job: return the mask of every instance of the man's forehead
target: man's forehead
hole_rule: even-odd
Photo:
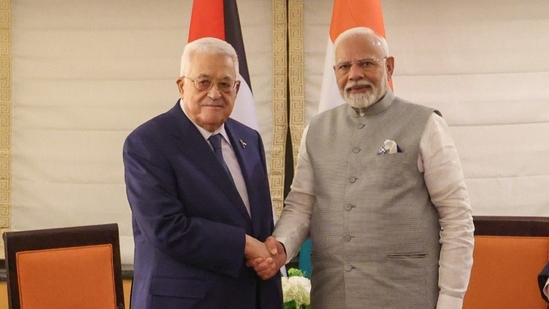
[[[204,72],[197,74],[196,78],[214,78],[220,80],[229,80],[234,79],[232,76],[227,74],[223,75],[223,72],[218,72],[221,74],[214,75],[216,74],[211,74]]]
[[[352,60],[348,58],[359,59],[378,58],[383,52],[383,48],[380,41],[377,39],[369,39],[362,37],[354,37],[341,42],[337,47],[335,51],[336,61],[347,60]]]

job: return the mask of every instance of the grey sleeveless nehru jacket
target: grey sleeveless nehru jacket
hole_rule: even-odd
[[[314,187],[316,199],[311,220],[311,237],[313,245],[311,254],[313,287],[311,296],[313,309],[360,309],[395,308],[418,309],[435,308],[438,296],[438,265],[440,248],[438,214],[430,199],[422,174],[418,171],[417,164],[420,140],[427,120],[435,110],[403,101],[389,92],[384,99],[368,109],[368,115],[360,116],[346,104],[318,115],[311,121],[306,139],[306,145],[314,173]],[[386,139],[395,141],[403,152],[392,154],[377,154]]]

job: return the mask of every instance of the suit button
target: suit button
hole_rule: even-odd
[[[360,152],[361,150],[361,148],[360,147],[357,147],[353,148],[352,152],[356,154]]]
[[[345,210],[348,211],[353,210],[351,209],[355,206],[351,204],[346,204],[345,206]]]
[[[364,128],[365,124],[361,123],[359,123],[358,126],[359,130],[360,129]]]
[[[346,242],[350,242],[352,238],[350,235],[345,235],[344,238],[345,243]]]
[[[347,266],[346,264],[344,268],[346,272],[348,272],[352,271],[353,267],[353,266],[348,264]]]
[[[349,177],[349,182],[351,183],[355,183],[357,179],[358,178],[354,176],[350,176],[352,177]]]

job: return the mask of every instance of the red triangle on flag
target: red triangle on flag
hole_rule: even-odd
[[[225,30],[224,9],[223,0],[194,0],[192,8],[188,40],[189,43],[199,38],[206,37],[214,37],[225,41]]]

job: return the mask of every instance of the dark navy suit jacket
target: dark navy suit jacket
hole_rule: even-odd
[[[123,151],[127,194],[131,209],[135,245],[134,272],[131,300],[131,309],[186,309],[190,308],[211,309],[282,309],[282,294],[279,275],[265,281],[260,279],[253,270],[244,264],[245,233],[263,241],[273,232],[273,217],[263,144],[258,132],[230,118],[225,122],[225,127],[241,168],[249,196],[251,219],[234,184],[217,159],[209,145],[194,125],[183,112],[179,102],[171,110],[148,121],[137,128],[126,139]]]
[[[538,281],[541,294],[544,300],[549,303],[549,300],[547,296],[543,293],[543,289],[549,277],[549,262],[538,276]]]

